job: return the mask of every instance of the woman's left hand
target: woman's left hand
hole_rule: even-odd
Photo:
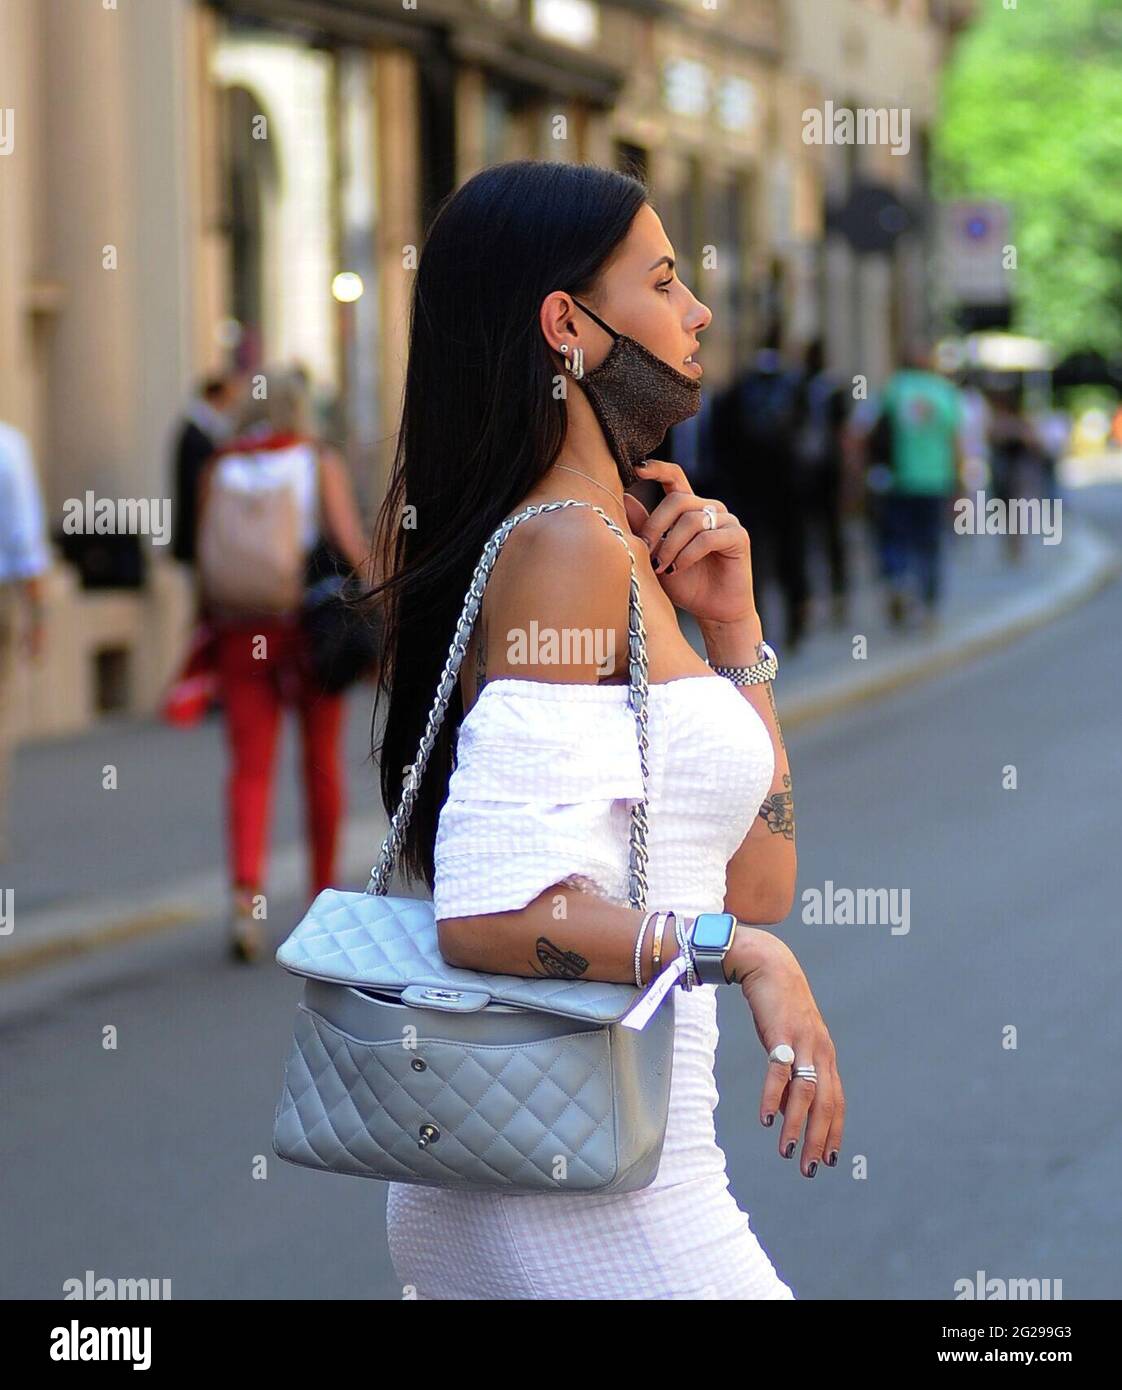
[[[749,534],[720,500],[696,496],[683,469],[675,463],[653,459],[635,467],[639,477],[659,482],[668,492],[649,514],[637,497],[624,493],[625,510],[633,533],[649,545],[652,567],[673,604],[701,621],[734,622],[755,616]],[[716,527],[706,530],[706,506],[716,513]]]

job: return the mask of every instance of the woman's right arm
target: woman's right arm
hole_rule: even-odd
[[[740,985],[761,1043],[768,1053],[780,1042],[792,1046],[798,1063],[817,1067],[818,1084],[792,1079],[789,1065],[768,1062],[758,1112],[761,1125],[772,1127],[776,1113],[784,1116],[778,1132],[778,1153],[789,1159],[806,1127],[800,1169],[809,1178],[824,1160],[835,1167],[844,1132],[845,1102],[834,1045],[805,975],[791,949],[776,935],[740,922],[723,966],[728,983]],[[485,973],[634,983],[634,946],[644,913],[568,886],[554,885],[518,911],[446,919],[438,923],[439,951],[448,964]],[[653,976],[653,929],[647,927],[641,959],[641,980],[646,985]],[[660,972],[679,954],[675,934],[668,926],[663,937]]]

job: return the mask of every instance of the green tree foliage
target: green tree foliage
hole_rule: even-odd
[[[1017,329],[1051,340],[1060,352],[1091,347],[1109,356],[1122,355],[1122,0],[982,0],[976,24],[960,38],[944,80],[941,119],[935,135],[936,190],[940,197],[992,197],[1008,202],[1013,210],[1017,268],[1015,275]]]

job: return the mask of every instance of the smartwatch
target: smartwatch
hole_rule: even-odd
[[[732,913],[701,913],[695,919],[691,930],[690,941],[698,978],[701,983],[718,984],[727,984],[723,966],[724,959],[733,942],[738,920]]]

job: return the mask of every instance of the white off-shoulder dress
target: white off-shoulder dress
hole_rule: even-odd
[[[400,1183],[388,1183],[387,1234],[394,1271],[413,1297],[434,1299],[792,1299],[792,1289],[781,1280],[728,1187],[725,1156],[715,1139],[716,985],[701,985],[688,992],[676,988],[662,1006],[675,1008],[675,1041],[668,1120],[659,1168],[651,1186],[632,1193],[579,1195],[472,1193]],[[516,910],[560,882],[626,903],[630,807],[643,793],[636,728],[626,685],[558,684],[501,677],[486,684],[460,726],[455,763],[435,842],[434,906],[438,918]],[[724,911],[727,863],[751,828],[773,779],[775,753],[762,718],[730,681],[717,675],[688,677],[650,686],[648,708],[648,905],[695,913]]]

